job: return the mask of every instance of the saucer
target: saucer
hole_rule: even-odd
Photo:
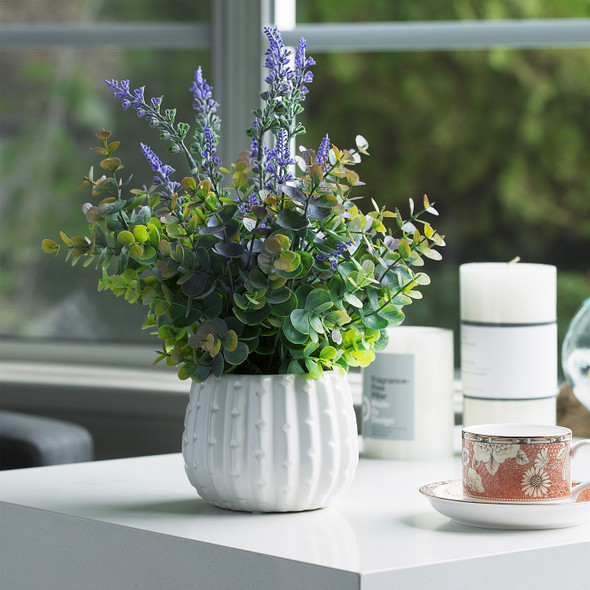
[[[552,503],[533,503],[491,502],[468,498],[463,495],[461,480],[435,482],[423,486],[418,490],[427,497],[434,509],[458,523],[476,527],[500,529],[549,529],[564,528],[586,523],[590,524],[590,500],[574,502],[567,501]]]

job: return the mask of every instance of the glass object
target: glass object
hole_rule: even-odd
[[[590,411],[590,296],[583,303],[570,323],[562,348],[562,362],[564,374],[578,400]]]

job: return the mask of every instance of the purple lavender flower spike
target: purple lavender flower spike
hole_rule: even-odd
[[[291,52],[285,47],[277,27],[265,27],[264,32],[268,39],[269,43],[269,47],[265,53],[266,57],[264,67],[270,71],[265,80],[269,85],[273,94],[278,93],[285,93],[289,91],[291,86],[291,80],[294,76],[294,72],[289,66],[289,59]]]
[[[198,112],[197,119],[201,124],[201,127],[209,126],[210,128],[215,130],[219,128],[220,118],[215,114],[219,105],[212,97],[212,88],[206,81],[202,74],[202,68],[199,66],[195,72],[193,84],[190,89],[193,94],[193,108]]]
[[[306,57],[306,51],[307,43],[302,37],[299,41],[294,60],[296,86],[299,86],[302,97],[304,97],[308,92],[308,88],[303,84],[313,82],[313,73],[307,69],[317,63],[310,57]]]
[[[204,141],[203,150],[201,154],[203,171],[208,178],[214,178],[217,174],[217,169],[221,161],[216,155],[216,140],[210,127],[206,125],[204,132]]]
[[[329,160],[329,153],[331,146],[330,139],[327,133],[322,140],[318,149],[316,156],[316,162],[324,166],[324,167],[328,164]]]
[[[180,185],[179,183],[171,181],[169,177],[175,170],[174,168],[168,165],[162,165],[161,161],[149,146],[141,143],[141,150],[151,166],[153,171],[158,173],[160,176],[154,176],[153,180],[153,184],[159,185],[162,184],[170,193],[176,191]]]
[[[288,166],[294,164],[293,158],[291,158],[288,134],[285,129],[280,129],[277,135],[277,142],[274,149],[265,148],[265,152],[264,171],[268,174],[269,179],[265,188],[277,190],[278,185],[283,184],[293,179],[292,175],[288,172]]]
[[[251,128],[252,132],[252,136],[253,138],[251,144],[251,157],[254,161],[258,158],[259,152],[259,143],[258,139],[257,139],[260,127],[260,123],[258,119],[255,119],[252,124]]]
[[[106,80],[105,79],[105,83],[113,90],[113,96],[120,99],[125,110],[130,106],[135,99],[129,92],[129,80],[123,80],[120,82],[114,79],[110,81]]]
[[[162,97],[152,97],[148,104],[145,99],[145,87],[136,88],[131,95],[129,79],[120,81],[114,80],[105,80],[105,82],[113,91],[113,96],[121,100],[122,107],[125,110],[132,106],[139,118],[145,118],[148,123],[151,127],[160,128],[165,132],[161,135],[172,143],[176,150],[184,152],[189,164],[191,171],[196,170],[198,166],[189,151],[184,144],[184,136],[189,127],[183,124],[186,130],[182,136],[173,125],[173,110],[167,110],[164,118],[160,113],[160,109],[162,101]]]
[[[113,89],[113,96],[120,99],[123,109],[126,110],[131,106],[135,110],[138,117],[141,118],[145,116],[151,124],[155,118],[155,116],[150,109],[150,107],[145,103],[144,94],[145,87],[141,87],[134,90],[133,94],[130,93],[130,84],[129,80],[123,80],[120,82],[113,80],[109,81],[105,80],[106,84]]]
[[[196,120],[196,126],[191,147],[192,152],[200,157],[200,164],[205,173],[214,184],[221,179],[218,169],[220,161],[215,155],[218,138],[216,133],[220,128],[220,118],[216,113],[219,104],[212,98],[212,89],[203,76],[200,65],[195,72],[193,84],[190,89],[193,93],[193,108],[197,111]]]
[[[144,155],[150,164],[152,168],[152,170],[156,172],[160,170],[161,165],[161,161],[156,155],[150,147],[142,143],[140,144],[141,148]]]

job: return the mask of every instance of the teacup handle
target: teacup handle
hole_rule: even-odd
[[[585,490],[590,488],[590,480],[581,483],[572,488],[571,495],[571,500],[576,501],[580,493]],[[590,439],[584,439],[572,444],[570,452],[572,458],[580,448],[584,446],[590,446]]]

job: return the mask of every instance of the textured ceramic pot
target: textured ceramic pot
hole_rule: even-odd
[[[278,512],[310,510],[326,506],[352,483],[358,460],[358,435],[350,388],[347,378],[328,371],[319,380],[303,375],[225,375],[192,385],[186,415],[182,449],[188,478],[201,497],[219,507],[252,512]]]

